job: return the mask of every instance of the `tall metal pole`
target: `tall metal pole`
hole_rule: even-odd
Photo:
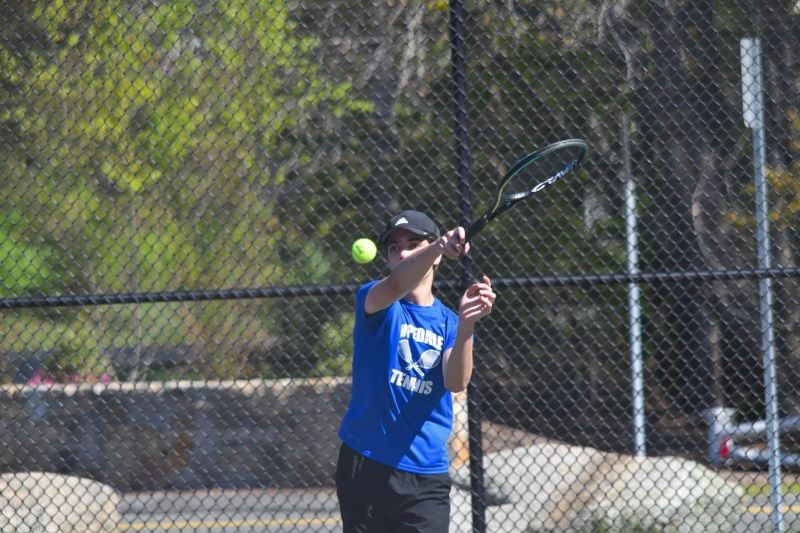
[[[449,25],[454,84],[455,125],[458,185],[460,194],[460,207],[462,224],[466,225],[472,218],[469,163],[468,120],[464,44],[464,4],[462,0],[451,0],[449,10],[450,21]],[[481,423],[482,419],[479,382],[481,373],[476,368],[467,389],[467,396],[471,494],[472,506],[472,529],[474,533],[486,533],[484,482]],[[473,282],[473,265],[470,257],[466,256],[462,262],[463,267],[461,284],[464,288]]]
[[[639,284],[631,281],[628,286],[629,335],[632,387],[632,413],[634,424],[634,454],[639,457],[645,456],[646,452],[645,410],[644,387],[644,369],[642,353],[642,337],[640,295]],[[628,274],[635,275],[639,273],[638,262],[638,249],[635,183],[633,179],[627,113],[623,110],[622,119],[622,129],[625,181],[624,193],[625,197],[625,222],[627,269]]]
[[[740,43],[743,104],[743,115],[746,126],[752,129],[753,156],[756,212],[756,230],[758,265],[761,270],[771,268],[767,192],[765,178],[766,153],[764,127],[762,75],[760,43],[759,38],[743,38]],[[784,532],[784,523],[781,505],[781,461],[779,437],[779,412],[773,326],[771,278],[766,277],[759,280],[759,288],[761,323],[761,346],[764,370],[766,418],[766,435],[770,454],[769,459],[769,476],[771,488],[771,517],[775,533]]]
[[[644,457],[646,452],[644,372],[642,349],[642,339],[640,289],[638,282],[630,280],[628,288],[629,343],[631,367],[631,380],[632,414],[634,429],[634,440],[633,453],[638,457]],[[633,177],[629,120],[627,109],[622,109],[622,128],[625,213],[626,263],[628,276],[639,275],[638,258],[637,209],[636,186]],[[631,46],[615,32],[612,32],[625,59],[626,67],[626,85],[629,90],[636,91],[636,83],[634,53]]]

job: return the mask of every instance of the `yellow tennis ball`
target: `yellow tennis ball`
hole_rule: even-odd
[[[373,241],[367,238],[360,238],[353,243],[352,248],[352,256],[355,261],[360,264],[366,264],[372,261],[376,257],[377,251],[377,246]]]

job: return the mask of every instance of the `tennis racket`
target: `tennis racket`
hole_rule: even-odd
[[[494,206],[482,216],[470,224],[466,231],[466,242],[471,239],[482,230],[487,223],[519,202],[547,188],[560,180],[579,166],[587,152],[587,144],[581,139],[568,139],[551,144],[527,155],[518,161],[503,177],[498,187],[496,200]]]

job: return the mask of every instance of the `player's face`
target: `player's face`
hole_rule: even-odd
[[[388,268],[392,270],[403,260],[430,245],[430,244],[425,238],[407,230],[399,229],[392,232],[386,242]]]

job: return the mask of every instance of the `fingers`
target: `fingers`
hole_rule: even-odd
[[[455,236],[457,240],[456,249],[460,255],[464,255],[468,253],[469,247],[469,243],[466,242],[466,230],[460,226],[455,229]]]
[[[485,301],[475,301],[470,304],[463,306],[461,310],[459,319],[468,322],[474,322],[490,314],[492,307],[491,302]]]
[[[494,302],[496,298],[496,294],[492,288],[491,281],[487,276],[483,276],[482,281],[474,283],[465,292],[462,299],[460,309],[460,319],[472,322],[476,321],[486,316],[492,311]]]
[[[462,227],[459,226],[449,231],[443,236],[444,240],[444,255],[450,259],[457,259],[467,254],[470,248],[469,243],[465,241],[466,237],[466,230]]]
[[[490,279],[484,275],[483,278],[483,283],[478,284],[478,293],[481,303],[489,309],[486,310],[490,311],[496,298],[496,294],[492,288]]]
[[[492,287],[490,278],[484,275],[481,282],[477,282],[472,285],[469,289],[473,290],[475,295],[490,295],[494,300],[495,294]]]
[[[465,242],[466,234],[466,230],[460,226],[452,230],[453,236],[453,246],[456,257],[460,257],[467,254],[469,249],[469,244]]]
[[[496,298],[494,291],[490,289],[480,289],[479,295],[480,303],[490,311]]]

